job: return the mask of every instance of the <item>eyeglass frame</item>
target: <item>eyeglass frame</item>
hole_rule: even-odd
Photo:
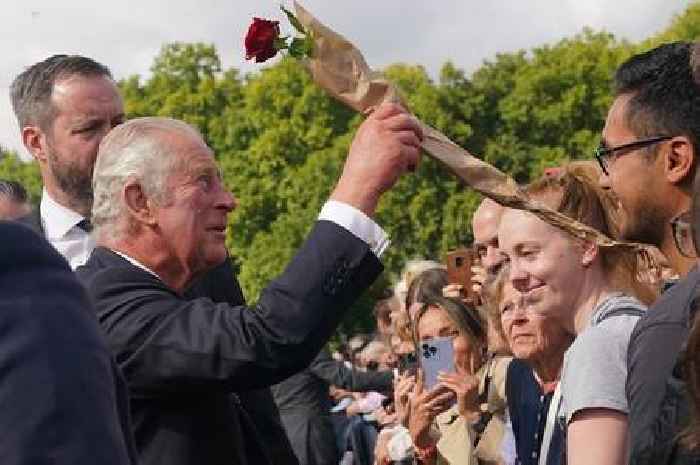
[[[641,148],[651,144],[653,144],[667,140],[672,139],[674,136],[656,136],[635,141],[609,148],[604,146],[602,142],[599,146],[594,149],[594,155],[602,171],[606,176],[610,176],[607,166],[608,162],[606,159],[611,155],[618,151],[636,148]]]
[[[690,216],[690,211],[684,211],[673,218],[669,222],[671,226],[675,245],[680,254],[687,258],[697,258],[697,254],[695,250],[694,242],[693,227],[690,218],[682,218],[686,215]],[[681,245],[681,237],[679,228],[681,225],[685,228],[692,245],[693,245],[693,250],[689,251],[685,250]]]

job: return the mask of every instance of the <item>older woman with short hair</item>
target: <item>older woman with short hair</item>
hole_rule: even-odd
[[[565,352],[573,341],[573,337],[555,316],[528,311],[521,293],[513,287],[508,279],[509,271],[507,263],[501,270],[495,281],[486,287],[489,313],[498,316],[498,326],[515,357],[508,368],[505,391],[519,465],[538,465],[548,419],[554,419],[556,404],[552,407],[555,389],[559,381]],[[545,464],[556,465],[562,462],[563,432],[559,422],[551,422],[548,443],[545,447]]]

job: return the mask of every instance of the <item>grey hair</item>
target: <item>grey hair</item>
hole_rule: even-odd
[[[28,195],[26,190],[22,184],[14,180],[0,179],[0,195],[4,196],[13,201],[19,203],[23,203],[28,201]]]
[[[124,217],[125,207],[121,193],[125,185],[131,181],[138,181],[146,196],[163,204],[169,197],[166,186],[168,177],[178,166],[177,147],[167,143],[163,136],[169,133],[176,133],[201,139],[200,132],[186,123],[175,119],[158,117],[144,117],[131,120],[114,128],[101,142],[98,153],[93,174],[93,185],[94,197],[92,211],[92,224],[95,229],[96,237],[100,237],[103,231],[115,239],[127,233],[132,224],[120,224],[119,220]]]

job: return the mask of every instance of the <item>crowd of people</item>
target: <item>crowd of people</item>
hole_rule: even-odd
[[[346,464],[642,465],[700,463],[700,323],[695,316],[699,303],[700,195],[700,45],[674,42],[631,57],[616,70],[614,97],[594,160],[575,162],[549,171],[522,190],[532,200],[612,238],[646,245],[605,244],[573,235],[531,214],[484,199],[472,219],[474,257],[468,282],[457,282],[444,264],[429,260],[411,261],[375,306],[376,333],[370,337],[354,336],[333,354],[326,346],[348,309],[382,272],[381,257],[391,242],[373,216],[381,195],[419,164],[422,133],[418,121],[399,105],[387,103],[374,110],[357,130],[339,179],[306,240],[282,274],[264,289],[258,302],[247,306],[225,247],[227,217],[238,201],[223,185],[213,152],[196,129],[180,120],[159,117],[125,118],[122,98],[108,68],[87,57],[56,55],[30,66],[12,82],[11,99],[25,146],[39,165],[43,183],[41,202],[32,210],[21,184],[0,180],[0,203],[2,251],[0,342],[0,461],[4,464]]]

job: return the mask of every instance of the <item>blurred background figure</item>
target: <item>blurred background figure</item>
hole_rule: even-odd
[[[25,188],[19,183],[15,181],[0,179],[0,220],[14,220],[29,214],[31,208]]]
[[[344,362],[333,360],[325,348],[312,362],[309,367],[278,384],[272,387],[272,391],[284,426],[295,454],[299,460],[300,465],[315,465],[336,464],[340,459],[333,422],[331,416],[331,400],[329,394],[330,385],[350,391],[390,391],[392,384],[392,374],[390,370],[364,372],[346,367]]]

